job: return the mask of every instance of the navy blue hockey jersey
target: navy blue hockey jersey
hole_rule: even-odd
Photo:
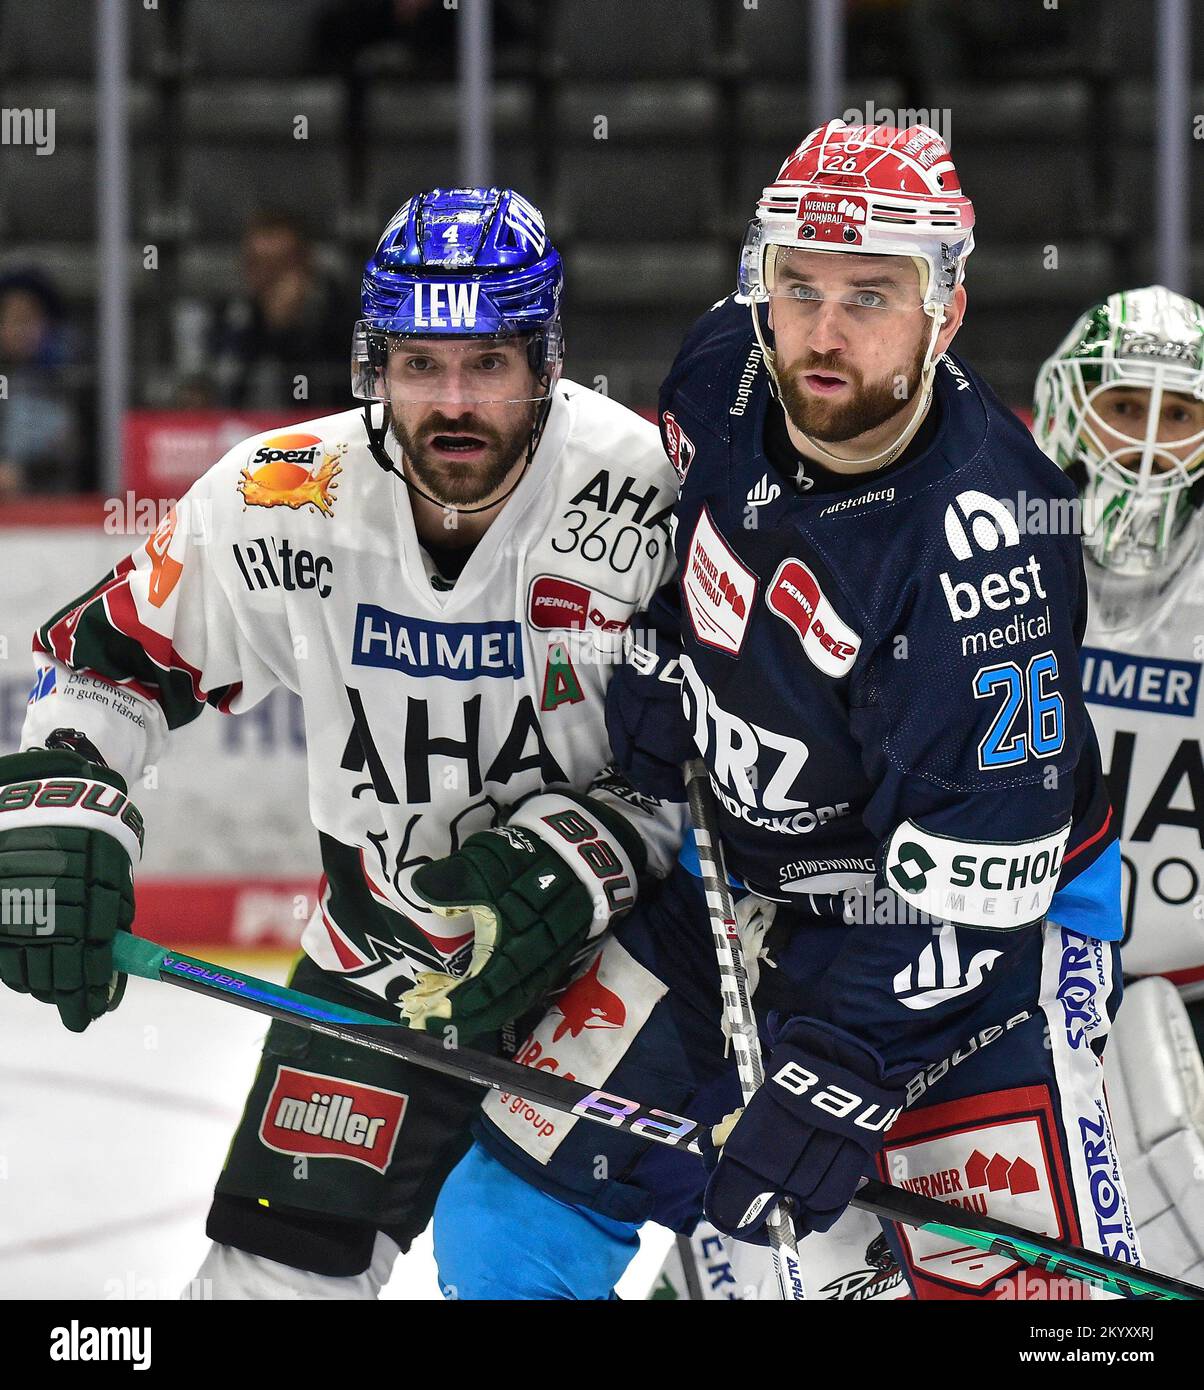
[[[672,791],[674,763],[698,749],[711,771],[731,874],[766,896],[827,916],[851,890],[959,926],[1013,930],[1049,917],[1099,940],[1120,938],[1119,857],[1098,752],[1076,674],[1087,603],[1080,542],[1072,524],[1074,489],[973,371],[950,355],[937,364],[934,404],[923,439],[887,470],[800,491],[765,455],[766,410],[779,410],[746,307],[729,299],[703,317],[689,334],[661,391],[664,445],[683,482],[674,522],[678,576],[637,626],[629,664],[607,697],[612,743],[633,780],[662,796]]]

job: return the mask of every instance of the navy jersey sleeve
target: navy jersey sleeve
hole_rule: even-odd
[[[686,795],[680,770],[682,762],[698,754],[682,707],[681,628],[681,598],[675,579],[662,587],[647,610],[633,619],[625,662],[608,686],[606,712],[608,733],[616,764],[638,790],[662,800],[685,801]],[[692,325],[659,392],[659,420],[663,448],[683,484],[694,460],[697,446],[681,427],[679,416],[693,394],[708,395],[711,384],[727,370],[726,358],[713,342],[718,329],[721,340],[747,323],[747,311],[730,298],[718,303]],[[700,357],[707,367],[698,386]]]
[[[682,707],[681,684],[680,600],[676,582],[669,582],[658,591],[648,609],[633,618],[623,666],[618,669],[608,685],[606,699],[607,730],[615,764],[638,791],[661,800],[680,801],[687,799],[680,765],[696,753]]]

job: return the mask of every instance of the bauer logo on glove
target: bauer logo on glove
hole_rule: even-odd
[[[117,931],[130,929],[134,915],[132,861],[141,857],[144,825],[120,775],[104,765],[98,752],[75,731],[57,730],[47,740],[48,746],[0,758],[0,900],[4,905],[42,902],[48,908],[31,920],[28,912],[0,913],[0,979],[10,988],[56,1006],[65,1026],[76,1033],[121,1002],[126,978],[113,968],[112,941]]]

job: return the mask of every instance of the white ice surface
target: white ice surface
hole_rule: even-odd
[[[62,1028],[53,1010],[7,991],[0,992],[0,1299],[174,1299],[196,1271],[207,1247],[203,1226],[213,1185],[254,1072],[267,1021],[253,1014],[163,985],[132,978],[123,1005],[78,1037]],[[396,1266],[385,1299],[438,1299],[429,1231]],[[618,1290],[623,1298],[642,1299],[655,1277],[672,1237],[651,1227]],[[244,970],[281,980],[286,963],[237,962]]]

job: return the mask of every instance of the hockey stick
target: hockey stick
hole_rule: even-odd
[[[738,932],[717,822],[713,793],[705,763],[697,757],[682,764],[720,980],[723,1013],[735,1057],[743,1104],[747,1104],[764,1083],[764,1071],[756,1021],[751,1004],[741,942]],[[785,1301],[806,1300],[796,1236],[788,1202],[776,1202],[768,1215],[766,1226],[781,1298]]]
[[[561,1076],[467,1049],[459,1049],[403,1026],[168,949],[121,931],[112,944],[117,971],[172,984],[425,1067],[569,1115],[630,1132],[640,1138],[701,1154],[698,1137],[710,1127],[690,1118],[642,1104]],[[1126,1298],[1204,1300],[1204,1288],[1097,1254],[1057,1239],[1016,1228],[985,1215],[968,1213],[931,1198],[867,1179],[852,1203],[881,1217],[956,1239],[967,1245],[1058,1274],[1078,1278]]]

